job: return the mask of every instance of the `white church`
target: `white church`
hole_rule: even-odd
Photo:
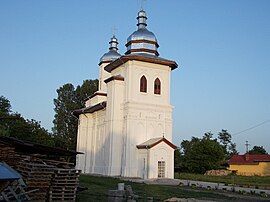
[[[83,173],[94,174],[98,174],[110,176],[137,177],[145,179],[156,178],[174,178],[174,151],[176,147],[172,142],[172,115],[173,107],[170,103],[170,94],[171,72],[178,67],[176,62],[159,57],[158,49],[159,45],[155,36],[152,32],[148,31],[146,22],[147,18],[144,9],[138,12],[138,29],[128,37],[126,45],[127,50],[124,55],[118,53],[118,42],[115,36],[111,38],[109,51],[101,57],[99,65],[99,90],[87,99],[85,103],[85,108],[79,109],[72,112],[78,117],[79,121],[77,140],[77,151],[85,153],[82,155],[77,155],[76,166]]]

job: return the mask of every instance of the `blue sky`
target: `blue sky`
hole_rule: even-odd
[[[160,56],[177,61],[181,67],[172,72],[171,102],[174,106],[174,143],[178,145],[184,139],[188,139],[192,136],[202,136],[204,132],[210,131],[216,134],[222,129],[226,129],[233,134],[257,124],[270,119],[270,0],[229,0],[225,1],[207,0],[148,0],[144,7],[148,15],[148,28],[155,33],[160,45]],[[120,43],[120,52],[124,54],[126,38],[136,29],[136,16],[140,6],[137,0],[114,1],[110,0],[88,1],[62,0],[52,1],[30,0],[25,1],[17,0],[2,0],[0,6],[0,93],[10,100],[14,111],[18,111],[27,118],[33,118],[40,121],[45,128],[51,129],[54,114],[53,107],[53,98],[57,97],[56,90],[59,86],[69,82],[75,85],[81,84],[84,79],[93,79],[98,77],[98,65],[99,59],[107,50],[112,27],[117,26],[116,34]],[[261,126],[232,137],[238,148],[243,153],[245,140],[249,140],[250,144],[264,146],[270,153],[270,121]]]

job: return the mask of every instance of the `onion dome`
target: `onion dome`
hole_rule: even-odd
[[[134,32],[128,37],[126,46],[127,50],[125,54],[142,53],[158,56],[159,54],[157,50],[159,46],[156,38],[155,35],[146,28],[147,24],[146,23],[147,18],[146,15],[146,11],[142,10],[138,12],[138,18],[137,16],[138,24],[137,22],[138,30]]]
[[[114,34],[113,37],[112,37],[110,42],[108,43],[110,44],[109,51],[103,55],[100,59],[100,63],[107,62],[111,62],[117,59],[122,55],[117,52],[118,50],[118,41]]]

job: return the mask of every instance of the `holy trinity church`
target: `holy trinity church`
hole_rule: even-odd
[[[176,62],[159,57],[158,49],[159,45],[155,35],[146,28],[146,12],[142,9],[138,14],[137,21],[138,29],[128,37],[126,45],[127,50],[124,55],[118,53],[118,42],[115,36],[111,38],[109,51],[101,57],[99,65],[99,90],[87,99],[85,103],[85,108],[75,110],[74,113],[79,119],[79,123],[77,141],[77,151],[83,152],[83,155],[77,155],[76,167],[84,173],[99,174],[111,176],[115,176],[149,178],[174,178],[174,151],[176,147],[172,142],[172,113],[173,107],[170,103],[170,92],[171,72],[178,67]]]

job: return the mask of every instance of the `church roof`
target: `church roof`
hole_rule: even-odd
[[[93,106],[91,106],[84,108],[75,110],[71,113],[74,113],[72,114],[78,117],[80,114],[91,113],[101,110],[105,108],[106,108],[106,101],[99,103]]]
[[[137,53],[139,54],[133,54],[121,56],[121,57],[115,60],[106,66],[105,69],[106,71],[110,72],[118,67],[123,64],[130,60],[133,60],[146,62],[158,64],[170,66],[172,70],[176,69],[178,66],[178,64],[174,61],[165,59],[160,57],[147,54],[141,53]]]
[[[157,145],[162,142],[164,142],[174,149],[178,148],[177,147],[177,146],[170,142],[170,141],[163,137],[159,137],[161,138],[154,138],[150,139],[143,143],[139,145],[137,145],[137,148],[140,149],[149,149]]]

